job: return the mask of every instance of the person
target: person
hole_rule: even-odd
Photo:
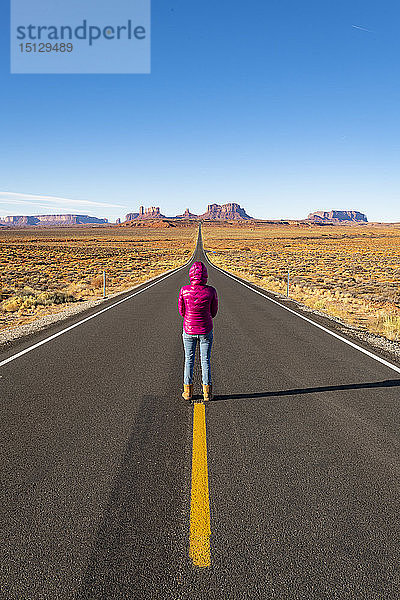
[[[200,261],[196,261],[191,267],[189,272],[190,284],[181,288],[178,299],[178,310],[183,319],[183,330],[182,335],[185,355],[184,374],[184,390],[181,396],[187,400],[191,400],[193,396],[193,371],[197,342],[199,340],[204,402],[212,399],[212,386],[210,360],[213,337],[213,319],[216,315],[218,310],[218,298],[215,288],[206,284],[208,277],[207,267]]]

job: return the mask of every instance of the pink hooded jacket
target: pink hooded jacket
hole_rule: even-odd
[[[205,334],[210,332],[213,328],[213,319],[217,313],[218,307],[217,291],[211,286],[206,285],[208,275],[206,266],[202,262],[198,261],[191,266],[189,273],[191,284],[180,289],[178,301],[178,307],[180,315],[184,317],[183,325],[184,331],[188,334]]]

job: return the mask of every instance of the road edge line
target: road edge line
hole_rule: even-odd
[[[255,289],[237,277],[232,275],[223,269],[213,264],[208,258],[203,247],[203,251],[207,261],[211,266],[237,282],[287,311],[295,315],[341,341],[354,348],[373,359],[377,361],[396,372],[400,374],[400,368],[375,354],[363,348],[357,344],[332,331],[327,328],[304,316],[292,309],[262,293],[261,291]]]
[[[111,305],[104,308],[99,311],[60,331],[23,350],[0,362],[0,367],[5,365],[52,340],[88,321],[92,319],[122,303],[147,290],[151,287],[159,283],[172,275],[185,268],[190,264],[197,250],[197,242],[195,249],[191,257],[188,262],[169,273],[160,279],[148,285],[144,288],[118,301]]]

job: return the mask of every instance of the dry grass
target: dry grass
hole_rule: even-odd
[[[203,227],[205,249],[214,252],[209,257],[214,263],[266,289],[286,295],[287,273],[290,268],[290,296],[309,307],[340,318],[347,323],[394,340],[400,340],[400,226],[368,226],[324,227],[300,225],[274,225],[254,226],[248,225],[244,227]]]
[[[95,298],[103,293],[103,269],[107,274],[107,294],[122,291],[185,263],[193,252],[197,236],[197,226],[164,230],[149,228],[104,228],[10,229],[0,231],[0,330],[32,321],[46,314],[59,311],[64,303]]]

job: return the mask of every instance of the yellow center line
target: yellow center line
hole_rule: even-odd
[[[190,541],[189,554],[195,566],[200,567],[209,567],[211,563],[210,552],[210,537],[211,536],[209,498],[207,456],[205,408],[204,403],[194,403],[193,426],[192,476],[191,489],[190,534]]]

